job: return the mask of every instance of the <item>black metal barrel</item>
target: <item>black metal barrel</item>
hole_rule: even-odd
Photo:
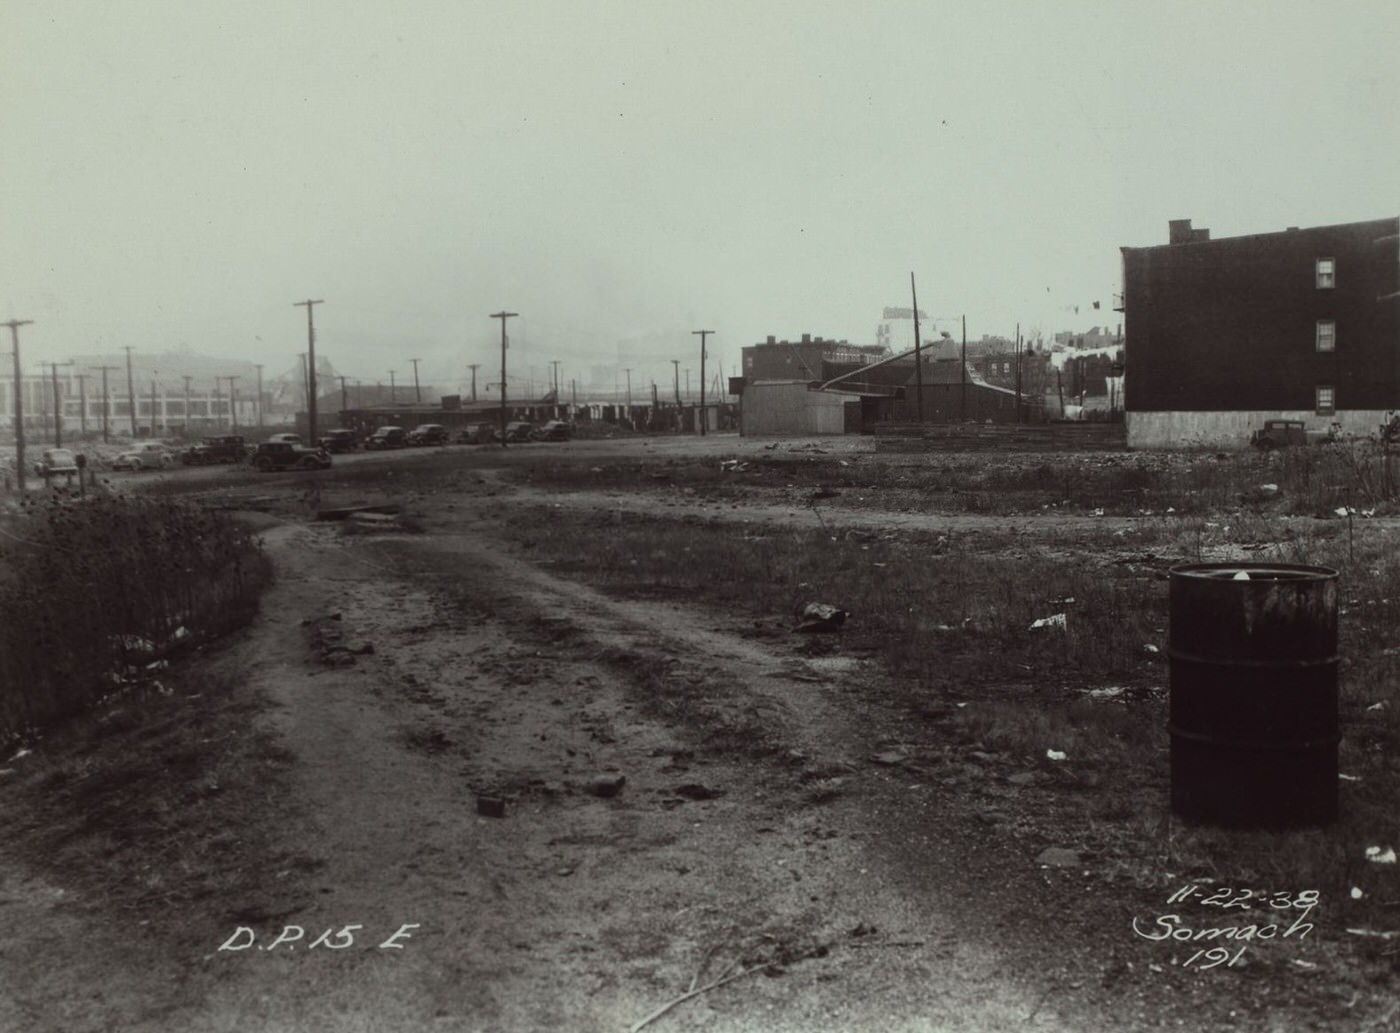
[[[1171,800],[1173,812],[1184,819],[1235,828],[1288,828],[1326,825],[1337,818],[1338,684],[1337,571],[1312,565],[1184,564],[1170,570],[1170,673]]]

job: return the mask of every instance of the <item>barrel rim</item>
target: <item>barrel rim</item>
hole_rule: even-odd
[[[1213,562],[1209,563],[1188,563],[1172,566],[1168,572],[1170,577],[1212,582],[1229,581],[1240,572],[1247,572],[1254,579],[1269,582],[1320,582],[1339,578],[1339,571],[1327,566],[1260,562]]]

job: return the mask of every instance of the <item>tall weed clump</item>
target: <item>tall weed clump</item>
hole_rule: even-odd
[[[246,623],[255,612],[260,591],[271,579],[272,567],[255,536],[226,516],[181,500],[99,496],[80,502],[59,499],[6,521],[0,541],[0,742],[72,716],[121,683],[131,668],[147,665],[172,652]]]

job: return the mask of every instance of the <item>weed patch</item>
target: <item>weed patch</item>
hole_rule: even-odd
[[[271,579],[272,568],[255,537],[228,517],[179,500],[94,496],[84,501],[60,501],[35,507],[5,522],[6,536],[0,540],[0,741],[7,741],[68,718],[130,679],[130,672],[163,663],[169,655],[247,623],[255,611],[260,591]]]

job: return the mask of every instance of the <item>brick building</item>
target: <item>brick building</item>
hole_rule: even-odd
[[[1239,446],[1269,418],[1303,419],[1311,429],[1324,430],[1335,422],[1347,433],[1371,434],[1400,400],[1400,218],[1378,220],[1213,240],[1206,229],[1192,229],[1189,219],[1170,222],[1168,244],[1142,248],[1122,247],[1126,358],[1125,403],[1129,447]]]

